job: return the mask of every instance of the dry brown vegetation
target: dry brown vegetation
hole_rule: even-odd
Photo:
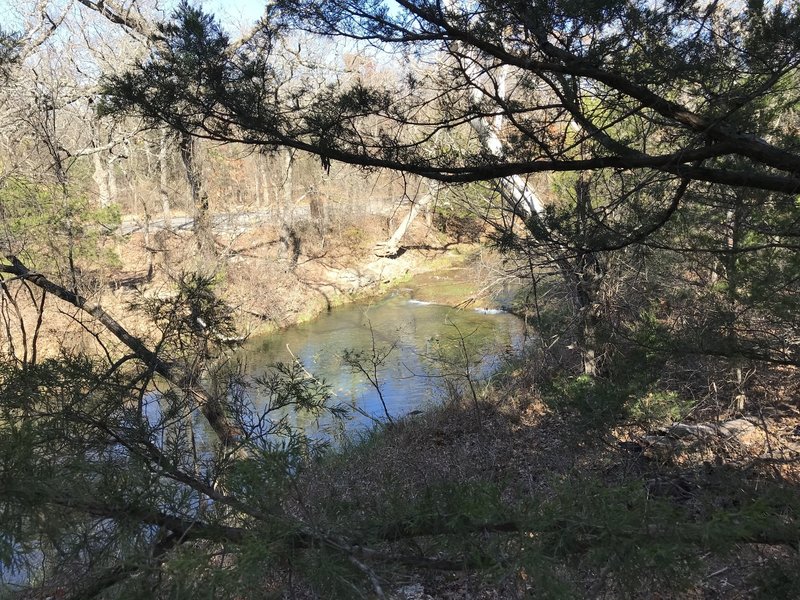
[[[500,514],[486,506],[487,528],[474,527],[471,540],[464,542],[466,556],[479,557],[483,549],[502,563],[482,572],[408,568],[379,571],[395,599],[431,600],[537,598],[545,592],[532,567],[517,562],[521,535],[547,541],[548,569],[571,585],[567,597],[599,598],[686,599],[784,597],[785,591],[761,592],[770,568],[795,565],[796,555],[790,540],[755,540],[703,550],[702,521],[716,509],[740,507],[773,488],[796,495],[800,479],[800,414],[762,398],[745,414],[725,410],[703,426],[711,428],[727,422],[731,430],[693,436],[653,423],[643,430],[641,422],[619,425],[610,432],[588,434],[576,426],[576,415],[569,410],[555,410],[541,392],[544,378],[517,367],[482,400],[479,418],[471,402],[455,398],[440,408],[397,422],[308,472],[301,480],[295,512],[322,529],[349,526],[354,534],[380,520],[403,519],[403,506],[417,506],[416,526],[434,531],[437,515],[423,512],[432,490],[493,490]],[[663,533],[665,546],[672,549],[672,533],[699,547],[677,581],[668,581],[658,567],[638,571],[632,582],[619,572],[612,549],[604,564],[570,552],[571,544],[596,543],[599,551],[607,542],[591,534],[593,510],[604,510],[612,523],[619,511],[637,511],[639,502],[652,503],[654,511],[668,507],[685,520],[674,522],[675,531]],[[435,556],[442,540],[436,535],[405,538],[401,532],[394,541],[381,547],[386,553]],[[575,519],[574,530],[548,513],[547,506],[577,509],[581,503],[591,507],[594,500],[601,504],[584,515],[565,512],[565,519]],[[540,523],[533,517],[528,534],[524,526],[503,529],[535,505],[544,507]],[[628,489],[631,497],[627,504],[603,496],[608,489]],[[655,435],[670,441],[656,453],[648,439]],[[662,560],[687,560],[687,555],[675,548],[676,555],[664,554]],[[659,533],[653,531],[649,543],[659,545]],[[784,381],[785,372],[772,382]],[[711,417],[707,411],[696,418]]]

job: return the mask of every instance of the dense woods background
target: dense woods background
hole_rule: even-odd
[[[48,598],[187,597],[793,597],[797,588],[797,513],[800,181],[798,5],[793,2],[500,2],[335,0],[268,3],[261,21],[238,30],[187,2],[166,9],[144,1],[10,2],[0,43],[0,327],[0,554],[4,595]],[[476,386],[466,366],[446,405],[419,420],[389,421],[361,442],[341,442],[335,451],[292,427],[282,408],[342,416],[327,387],[296,364],[278,366],[254,382],[230,370],[232,351],[256,322],[283,326],[299,319],[312,296],[324,308],[365,284],[364,264],[408,260],[413,252],[463,241],[496,249],[506,276],[525,281],[514,307],[535,332],[525,356],[510,358],[493,384]],[[378,381],[381,351],[374,346],[360,368]],[[257,409],[241,391],[257,385],[270,400]]]

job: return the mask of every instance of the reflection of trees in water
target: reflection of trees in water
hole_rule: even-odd
[[[313,374],[329,383],[337,401],[355,405],[365,412],[381,417],[383,413],[377,392],[360,376],[343,364],[341,357],[345,348],[368,351],[372,345],[371,322],[376,345],[397,345],[396,349],[380,368],[381,387],[391,414],[396,416],[420,407],[442,396],[442,379],[447,376],[465,382],[465,367],[476,381],[488,377],[497,367],[509,348],[520,348],[523,337],[522,322],[508,314],[490,315],[435,305],[410,305],[401,297],[363,307],[352,305],[338,309],[316,320],[253,342],[247,357],[249,373],[255,373],[274,360],[287,360],[287,344]],[[315,419],[298,415],[293,422],[313,435],[319,429]],[[349,426],[359,428],[371,423],[369,418],[355,414]]]

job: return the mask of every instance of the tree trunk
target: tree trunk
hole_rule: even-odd
[[[193,228],[198,249],[206,267],[214,261],[216,255],[215,242],[213,235],[209,210],[209,198],[204,186],[201,167],[197,155],[197,146],[195,138],[186,133],[182,133],[180,140],[180,151],[190,191],[194,222]]]
[[[726,327],[729,340],[732,345],[736,345],[736,338],[735,325],[738,300],[739,274],[739,251],[742,235],[743,205],[739,192],[734,192],[736,195],[734,207],[728,209],[726,216],[726,244],[728,251],[724,256],[724,269],[727,286],[726,294],[727,298],[727,304]]]
[[[141,202],[144,213],[143,237],[144,246],[147,251],[147,264],[146,281],[151,282],[154,276],[155,266],[155,251],[153,241],[151,238],[151,229],[152,221],[146,200]]]
[[[164,224],[164,230],[168,231],[172,231],[171,209],[168,181],[169,168],[168,161],[169,135],[167,128],[161,128],[160,132],[159,143],[158,165],[159,173],[159,194],[161,202]]]
[[[285,159],[284,168],[284,176],[280,186],[280,203],[279,209],[280,231],[280,238],[283,258],[289,261],[289,269],[294,269],[301,253],[301,240],[294,227],[293,177],[293,152],[287,149],[284,154]]]
[[[63,150],[58,140],[55,103],[52,98],[42,94],[37,100],[41,113],[39,122],[41,139],[46,145],[52,161],[52,166],[56,181],[60,191],[62,206],[64,213],[64,232],[66,237],[67,263],[68,273],[64,275],[70,279],[72,292],[78,294],[78,271],[75,259],[75,251],[76,239],[74,222],[73,209],[69,201],[68,184],[68,177],[62,154]]]
[[[310,216],[314,224],[315,229],[321,240],[324,246],[325,235],[327,231],[328,224],[327,205],[327,197],[317,188],[312,185],[308,192]]]
[[[395,257],[399,255],[401,250],[400,243],[420,211],[430,205],[438,193],[438,185],[432,182],[427,193],[423,195],[420,199],[413,201],[409,212],[392,235],[387,241],[377,244],[375,251],[376,255],[382,257]]]
[[[600,322],[597,299],[600,268],[595,256],[590,252],[579,256],[576,262],[580,270],[575,275],[576,290],[572,297],[580,324],[579,337],[579,345],[582,361],[582,373],[594,377],[601,372],[601,358],[602,354],[597,329]]]
[[[98,149],[92,155],[94,170],[92,178],[96,185],[98,190],[98,203],[101,208],[105,208],[116,201],[116,182],[113,170],[114,157],[106,150],[99,150],[99,148],[108,144],[110,137],[109,135],[105,135],[101,124],[93,120],[92,123],[93,137],[92,142],[93,146]]]
[[[93,155],[94,170],[93,179],[98,189],[98,203],[101,208],[105,208],[112,203],[112,192],[109,185],[109,166],[102,155],[102,152],[95,152]]]
[[[591,376],[599,375],[600,345],[597,334],[597,329],[600,319],[598,307],[599,282],[602,275],[602,269],[595,253],[582,251],[577,254],[575,262],[575,281],[576,289],[573,297],[577,314],[581,324],[579,342],[583,366],[583,374]],[[577,225],[578,226],[577,237],[583,247],[590,247],[589,218],[592,210],[590,184],[585,174],[581,173],[575,185]]]
[[[260,150],[256,155],[255,159],[256,163],[255,183],[256,207],[261,208],[269,206],[269,199],[268,162],[266,153]]]
[[[737,323],[739,274],[739,250],[743,233],[742,226],[744,209],[741,197],[737,190],[735,194],[735,205],[727,211],[726,217],[727,233],[726,245],[729,251],[724,258],[725,263],[724,267],[727,284],[727,304],[725,318],[725,333],[730,350],[734,351],[739,345],[739,338],[736,327]],[[734,398],[734,406],[736,410],[743,412],[747,398],[742,389],[743,379],[741,366],[737,366],[734,370],[734,380],[736,384],[736,394]]]

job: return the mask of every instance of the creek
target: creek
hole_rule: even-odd
[[[346,430],[352,432],[368,427],[377,420],[386,421],[386,413],[393,418],[423,409],[445,398],[454,390],[469,391],[470,380],[477,387],[497,370],[504,358],[518,353],[524,344],[525,328],[521,319],[495,307],[505,304],[503,296],[477,308],[469,307],[459,308],[437,303],[459,301],[466,297],[468,271],[452,269],[445,272],[423,276],[377,300],[350,304],[336,308],[309,322],[249,340],[244,350],[246,359],[245,371],[246,375],[258,375],[270,364],[299,360],[310,375],[331,385],[333,401],[348,406],[352,415],[346,423]],[[377,365],[377,378],[380,394],[366,377],[343,358],[348,350],[361,354],[361,364],[371,373],[373,356],[387,354]],[[294,413],[290,416],[293,424],[312,435],[322,433],[330,422]],[[263,406],[265,400],[253,392],[255,406]]]

